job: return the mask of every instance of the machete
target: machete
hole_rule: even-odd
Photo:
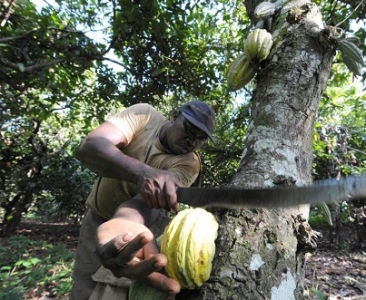
[[[178,202],[182,203],[195,207],[210,207],[233,208],[274,208],[294,206],[305,204],[313,204],[337,202],[341,202],[347,200],[355,200],[366,199],[366,176],[349,176],[339,179],[328,179],[315,181],[314,184],[303,186],[285,186],[269,188],[255,188],[251,189],[231,188],[198,188],[194,187],[184,188],[178,188],[177,192]]]

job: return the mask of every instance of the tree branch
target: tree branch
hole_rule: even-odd
[[[44,61],[38,64],[32,66],[26,67],[24,65],[24,69],[21,69],[18,64],[11,62],[9,60],[2,58],[0,58],[0,64],[1,64],[7,67],[11,68],[15,70],[19,70],[23,72],[31,72],[38,69],[54,65],[65,61],[65,59],[61,59],[55,60],[48,62]]]
[[[126,66],[126,65],[119,62],[115,60],[105,57],[103,57],[103,60],[109,61],[123,67],[128,70],[130,71],[129,67]]]
[[[4,27],[11,14],[12,7],[16,5],[15,4],[16,0],[12,0],[9,5],[8,10],[6,13],[4,18],[0,25],[2,27]]]
[[[366,156],[366,152],[361,151],[361,150],[348,146],[346,146],[346,148],[354,151]]]
[[[356,11],[364,1],[365,0],[361,0],[359,3],[351,13],[342,21],[338,23],[335,27],[338,27],[349,18],[350,18],[353,13],[356,12]]]

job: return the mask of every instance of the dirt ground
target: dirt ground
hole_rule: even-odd
[[[341,244],[339,247],[329,240],[331,235],[329,230],[316,229],[323,235],[318,241],[318,247],[316,251],[309,255],[306,267],[306,276],[305,283],[308,289],[312,288],[323,293],[326,299],[333,300],[366,300],[366,240],[362,243],[355,243],[356,238],[355,228],[344,228],[341,237]]]
[[[305,287],[307,291],[313,290],[313,295],[308,299],[341,300],[366,300],[366,244],[356,245],[352,242],[354,234],[351,228],[344,231],[343,236],[343,247],[337,247],[329,241],[330,236],[329,231],[318,229],[316,230],[322,233],[322,237],[318,241],[318,249],[307,258],[306,271]],[[61,242],[65,244],[70,251],[75,251],[78,237],[79,226],[61,223],[47,223],[31,222],[27,221],[22,223],[17,233],[30,236],[47,238],[51,242],[57,243]],[[314,292],[319,294],[316,298]]]

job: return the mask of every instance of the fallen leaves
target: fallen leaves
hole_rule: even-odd
[[[309,299],[321,299],[309,290],[313,290],[322,292],[325,297],[322,299],[335,300],[352,300],[361,299],[366,300],[366,249],[350,250],[339,250],[329,243],[323,243],[310,257],[307,262],[306,269],[306,276],[305,283],[308,288]]]

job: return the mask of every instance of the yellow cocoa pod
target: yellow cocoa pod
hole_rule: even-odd
[[[183,289],[192,289],[199,288],[203,283],[209,279],[212,267],[212,262],[215,252],[215,240],[217,237],[218,224],[214,216],[202,208],[190,208],[179,212],[171,221],[165,229],[161,239],[161,252],[167,256],[168,260],[165,270],[168,276],[178,281]]]
[[[139,279],[140,280],[136,280],[132,281],[129,291],[128,299],[131,300],[167,300],[170,294],[168,292],[164,292],[156,289],[150,286],[143,280]]]
[[[254,31],[250,32],[244,42],[244,52],[248,60],[255,62],[260,62],[266,59],[270,52],[273,42],[271,33],[264,29],[255,29]]]
[[[227,83],[229,91],[235,91],[244,87],[254,76],[257,70],[257,65],[251,63],[246,57],[244,53],[242,53],[230,64],[228,68],[226,73],[227,79]]]

